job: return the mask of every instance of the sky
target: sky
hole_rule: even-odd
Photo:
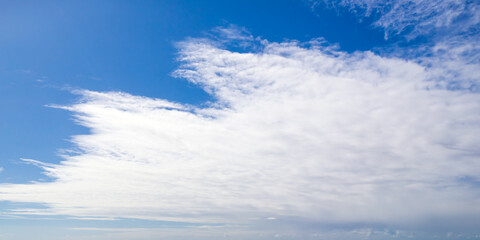
[[[0,240],[109,239],[113,240],[230,239],[246,240],[295,239],[340,240],[352,239],[480,239],[480,2],[468,0],[388,0],[360,0],[192,1],[0,1]]]

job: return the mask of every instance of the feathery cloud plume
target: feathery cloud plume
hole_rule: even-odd
[[[77,91],[83,100],[63,108],[73,112],[78,124],[90,128],[92,133],[72,137],[80,152],[76,155],[66,155],[60,164],[43,165],[33,160],[26,160],[43,168],[55,181],[26,184],[0,184],[0,200],[43,203],[49,208],[37,209],[15,209],[14,214],[69,215],[79,217],[131,218],[209,223],[225,223],[280,222],[286,219],[316,223],[370,223],[405,227],[422,226],[434,218],[440,221],[453,217],[467,222],[480,216],[480,188],[464,182],[465,177],[476,180],[480,169],[478,144],[480,140],[480,96],[473,91],[453,90],[438,84],[432,77],[434,68],[427,68],[417,63],[396,58],[381,57],[370,52],[345,53],[310,42],[306,45],[294,42],[272,43],[263,42],[263,50],[259,52],[241,53],[224,50],[206,40],[190,39],[180,44],[180,60],[183,64],[175,74],[200,86],[215,97],[217,102],[203,108],[116,92]]]

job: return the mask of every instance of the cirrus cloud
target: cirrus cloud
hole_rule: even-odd
[[[336,0],[332,1],[322,0],[310,0],[313,9],[320,5],[324,5],[335,8],[345,8],[349,10],[360,18],[374,18],[373,26],[385,29],[385,38],[401,34],[405,35],[408,39],[412,39],[422,35],[427,35],[440,33],[440,35],[465,34],[470,33],[476,34],[480,25],[480,5],[477,1],[461,0],[441,0],[437,1],[419,0],[393,0],[389,1],[367,0]]]

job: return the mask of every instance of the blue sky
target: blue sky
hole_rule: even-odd
[[[11,239],[375,239],[479,239],[480,206],[479,97],[480,56],[479,50],[480,5],[474,1],[305,1],[2,1],[0,9],[0,239]]]

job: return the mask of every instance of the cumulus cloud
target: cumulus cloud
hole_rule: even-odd
[[[183,64],[174,74],[201,86],[217,99],[208,107],[190,106],[165,100],[141,97],[119,92],[76,91],[82,99],[71,106],[56,106],[73,112],[77,123],[90,129],[92,133],[72,137],[79,153],[65,156],[61,164],[43,164],[39,161],[23,159],[42,168],[54,181],[25,184],[0,184],[0,200],[43,203],[48,208],[14,209],[11,214],[65,215],[81,217],[130,218],[211,223],[238,223],[296,221],[318,223],[370,223],[398,226],[427,224],[432,219],[474,219],[480,217],[480,188],[461,180],[466,178],[478,181],[480,149],[480,96],[475,92],[450,89],[432,79],[434,68],[427,68],[415,62],[378,56],[370,52],[346,53],[323,47],[314,42],[306,44],[293,42],[273,43],[263,42],[263,51],[246,53],[231,52],[202,39],[191,39],[179,44],[179,59]]]

